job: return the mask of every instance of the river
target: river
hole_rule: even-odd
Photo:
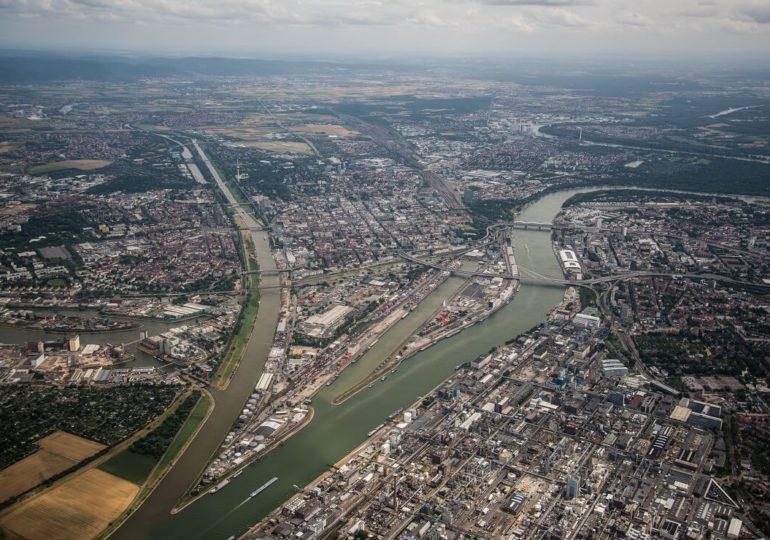
[[[128,344],[126,350],[135,355],[135,360],[121,365],[121,367],[134,367],[161,366],[152,356],[137,349],[136,344],[140,336],[140,332],[145,331],[150,335],[157,335],[179,326],[196,324],[204,319],[203,317],[182,321],[168,321],[159,319],[145,318],[140,319],[110,315],[105,315],[95,310],[59,310],[54,313],[69,316],[107,318],[119,321],[125,321],[137,323],[140,327],[128,329],[97,332],[75,332],[80,336],[81,346],[88,344],[104,345],[109,344],[113,345]],[[39,328],[0,326],[0,343],[19,344],[40,340],[51,341],[64,339],[69,333],[45,331]],[[50,315],[55,312],[44,309],[33,309],[37,314],[43,316]]]
[[[236,402],[238,411],[246,398],[240,399],[240,392],[219,392],[214,412],[193,444],[146,502],[115,534],[121,538],[225,538],[242,533],[293,494],[293,485],[304,486],[363,441],[371,429],[383,422],[386,416],[399,408],[406,407],[452,374],[456,365],[468,361],[536,326],[562,298],[562,289],[550,286],[523,284],[513,301],[486,320],[412,357],[385,381],[361,392],[338,406],[331,405],[333,398],[358,378],[366,368],[376,365],[390,353],[389,346],[374,347],[354,367],[314,397],[315,415],[311,423],[261,460],[246,468],[241,475],[215,494],[205,496],[173,516],[169,511],[200,470],[199,457],[214,451],[231,425],[231,405]],[[514,245],[517,263],[545,275],[561,278],[561,272],[552,250],[549,231],[516,231]],[[544,196],[526,208],[517,218],[525,221],[550,222],[568,197],[587,189],[574,189]],[[252,372],[263,364],[267,351],[260,339],[248,352],[245,363],[248,369],[239,369],[232,384],[243,384],[250,390],[255,379]],[[404,326],[413,326],[426,316],[426,312],[435,308],[437,301],[457,289],[460,278],[450,278],[430,296],[430,302],[424,303],[403,320]],[[274,476],[280,479],[254,499],[248,499],[249,493]],[[276,308],[263,297],[259,314],[272,319]],[[384,337],[380,342],[397,344],[400,340]],[[400,322],[396,333],[402,337]],[[192,452],[199,460],[189,458]]]

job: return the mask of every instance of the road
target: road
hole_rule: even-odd
[[[235,197],[230,190],[199,144],[197,140],[193,138],[192,143],[199,155],[199,156],[204,163],[228,202],[238,216],[246,225],[251,231],[253,236],[256,230],[263,230],[265,226],[245,210],[241,204]]]
[[[131,126],[134,129],[150,133],[168,140],[178,145],[182,148],[182,156],[185,161],[186,166],[195,180],[199,184],[207,184],[207,181],[196,163],[194,162],[193,155],[187,147],[181,142],[169,136],[153,131],[152,132]]]

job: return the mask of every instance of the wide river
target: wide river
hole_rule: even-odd
[[[208,494],[175,515],[169,512],[197,476],[236,418],[253,386],[271,344],[273,331],[280,307],[277,292],[271,291],[262,296],[255,337],[250,343],[246,356],[227,391],[215,392],[216,408],[189,448],[153,493],[113,536],[121,538],[189,538],[222,539],[241,534],[295,493],[293,485],[304,486],[362,442],[370,431],[395,410],[408,406],[453,373],[455,366],[478,356],[537,325],[562,298],[563,290],[557,287],[523,284],[513,300],[490,318],[412,357],[395,373],[337,406],[330,404],[334,397],[353,384],[392,352],[410,332],[429,316],[444,299],[452,295],[463,281],[458,278],[450,278],[386,335],[356,364],[347,369],[332,385],[324,388],[313,400],[315,415],[311,423],[261,460],[246,468],[241,475],[215,494]],[[561,272],[552,250],[550,232],[516,231],[514,245],[517,263],[543,275],[561,278]],[[527,207],[517,218],[524,221],[550,222],[559,211],[564,201],[576,193],[597,188],[566,190],[547,195]],[[269,251],[265,242],[258,242],[261,269],[270,268]],[[249,493],[273,477],[279,480],[256,497],[249,499]]]

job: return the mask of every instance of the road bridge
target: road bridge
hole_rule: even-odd
[[[277,276],[283,274],[287,274],[292,271],[288,269],[277,269],[275,270],[246,270],[239,272],[240,275],[257,274],[261,276]]]
[[[659,277],[664,278],[681,278],[695,280],[705,280],[716,281],[729,284],[756,287],[770,290],[770,285],[737,280],[730,277],[717,274],[703,273],[704,274],[688,273],[683,274],[675,273],[644,271],[630,272],[580,280],[557,278],[545,276],[518,264],[518,269],[523,275],[523,283],[543,285],[572,286],[587,288],[594,290],[598,286],[624,281],[639,279]],[[468,278],[473,277],[484,277],[491,278],[500,277],[504,279],[515,279],[510,274],[492,274],[477,272],[469,272],[455,269],[450,267],[424,261],[403,252],[399,252],[399,256],[407,261],[440,270],[449,272],[455,276]]]
[[[557,284],[567,286],[574,286],[592,288],[602,285],[638,279],[653,278],[658,277],[662,278],[700,280],[715,281],[728,284],[747,286],[770,289],[770,285],[737,280],[731,277],[717,274],[705,273],[701,274],[695,273],[677,273],[642,271],[632,272],[579,280],[570,280],[554,278],[544,276],[524,267],[518,266],[523,273],[528,274],[528,281],[532,282]]]
[[[497,274],[478,272],[470,272],[421,260],[411,255],[399,251],[398,256],[410,262],[439,270],[448,272],[454,276],[466,278],[479,277],[493,278],[498,277],[505,279],[515,279],[511,274]]]
[[[550,231],[553,227],[552,223],[544,222],[536,222],[518,221],[514,221],[512,227],[513,229],[527,230]]]

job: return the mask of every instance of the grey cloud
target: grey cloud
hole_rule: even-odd
[[[546,25],[552,26],[573,28],[586,27],[592,26],[593,23],[587,19],[568,10],[559,8],[555,8],[539,13],[533,13],[532,17],[539,22]]]
[[[560,7],[577,5],[587,3],[579,0],[479,0],[481,4],[500,6],[531,6],[554,7]]]
[[[748,7],[742,10],[742,15],[743,15],[750,20],[756,23],[763,24],[770,24],[770,6],[756,6],[752,7]]]
[[[619,18],[617,22],[624,25],[634,27],[646,27],[654,25],[654,21],[648,17],[645,16],[638,13],[629,13]]]

